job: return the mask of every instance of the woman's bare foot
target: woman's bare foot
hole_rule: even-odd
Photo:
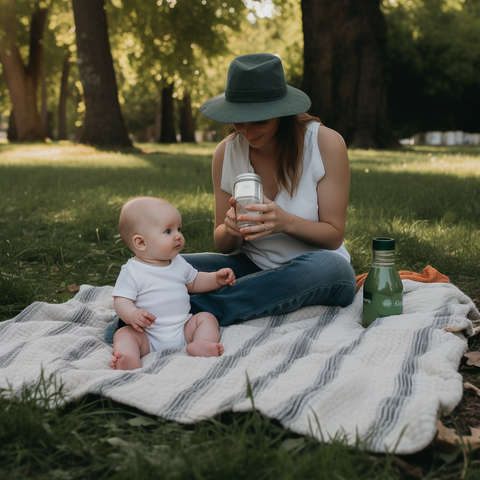
[[[132,370],[140,368],[142,366],[140,358],[137,358],[129,355],[123,354],[120,352],[114,352],[114,356],[112,358],[110,365],[112,369],[123,370]]]
[[[210,357],[216,357],[221,356],[224,352],[224,348],[221,343],[217,343],[202,339],[198,339],[187,345],[186,349],[187,353],[191,356]]]

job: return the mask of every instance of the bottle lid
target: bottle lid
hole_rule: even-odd
[[[388,251],[395,250],[395,241],[393,238],[385,237],[375,237],[373,240],[373,249],[375,250],[384,251]]]
[[[262,178],[258,175],[254,173],[242,173],[244,174],[240,174],[235,178],[234,183],[238,183],[239,182],[252,180],[261,183],[263,186],[263,183]]]

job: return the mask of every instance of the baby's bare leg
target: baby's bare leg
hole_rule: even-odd
[[[141,357],[142,357],[150,352],[150,346],[145,332],[140,332],[130,326],[127,326],[120,329],[115,333],[114,340],[114,355],[110,364],[111,368],[121,370],[131,370],[141,368]]]
[[[187,344],[186,350],[189,355],[206,357],[219,356],[223,354],[224,349],[221,343],[218,343],[219,337],[219,328],[217,320],[212,314],[205,312],[200,312],[189,319],[184,327],[185,337]]]

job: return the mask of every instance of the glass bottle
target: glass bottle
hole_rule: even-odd
[[[375,320],[380,317],[395,315],[399,315],[403,313],[403,285],[394,263],[395,243],[394,239],[386,237],[378,237],[373,239],[373,259],[371,268],[364,283],[363,302],[363,312],[362,325],[366,328]]]
[[[237,176],[234,181],[233,191],[233,195],[236,201],[236,217],[243,214],[261,213],[257,211],[247,211],[246,206],[254,204],[263,204],[263,182],[261,177],[254,173],[245,173]],[[236,227],[243,227],[257,225],[257,222],[245,221],[238,221],[236,218]]]

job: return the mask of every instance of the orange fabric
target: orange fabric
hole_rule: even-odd
[[[399,275],[402,280],[407,279],[420,282],[427,283],[451,283],[448,277],[442,274],[429,265],[424,268],[423,273],[419,273],[408,271],[399,271]],[[357,293],[365,281],[367,274],[367,272],[356,277],[356,291]]]

